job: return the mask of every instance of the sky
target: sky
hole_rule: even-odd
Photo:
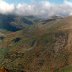
[[[47,18],[51,16],[56,15],[67,16],[72,15],[72,0],[0,0],[0,13],[5,14],[14,14],[27,16],[32,15],[36,16],[45,17]]]
[[[25,2],[26,3],[31,3],[33,1],[38,2],[43,1],[45,0],[5,0],[9,3],[15,3],[16,4]],[[60,4],[64,2],[64,0],[46,0],[44,1],[48,1],[52,3],[59,4]],[[72,1],[72,0],[68,0],[71,1]]]
[[[11,0],[5,0],[9,3],[15,3],[13,4],[23,3],[28,3],[28,4],[32,2],[33,1],[35,1],[35,0],[13,0],[15,1]],[[55,4],[55,2],[60,3],[63,1],[61,0],[49,0],[50,2],[54,2]],[[40,2],[42,0],[36,0],[37,1],[35,2]]]

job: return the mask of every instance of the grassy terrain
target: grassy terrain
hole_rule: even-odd
[[[0,67],[3,67],[9,70],[9,72],[70,72],[72,71],[72,67],[67,67],[72,64],[72,40],[71,42],[72,38],[72,33],[71,24],[70,20],[68,23],[67,18],[66,18],[62,20],[60,20],[62,19],[49,22],[44,22],[46,24],[42,24],[43,22],[41,22],[37,24],[29,26],[28,26],[25,28],[21,30],[14,32],[10,32],[5,34],[5,37],[1,40],[0,45],[1,49],[0,47]]]

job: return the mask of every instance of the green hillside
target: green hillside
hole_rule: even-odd
[[[5,34],[5,35],[0,37],[0,65],[1,69],[3,67],[9,70],[9,72],[71,72],[72,70],[72,66],[71,68],[72,62],[72,27],[71,29],[72,25],[72,17],[66,17],[68,18],[60,19],[56,19],[51,21],[43,20],[45,21],[40,21],[32,25],[28,26],[27,25],[24,29],[18,30],[20,31],[6,33],[6,34],[3,32],[1,33]]]

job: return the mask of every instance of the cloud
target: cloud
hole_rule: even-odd
[[[0,13],[6,14],[4,13],[9,13],[13,12],[14,8],[15,8],[14,4],[9,4],[3,0],[0,0]]]
[[[54,5],[53,6],[50,2],[46,1],[41,1],[40,3],[26,4],[18,4],[16,7],[17,11],[16,9],[16,14],[21,15],[31,15],[43,17],[47,17],[52,15],[54,13],[52,12],[51,11]],[[53,10],[54,10],[54,9],[53,8]]]
[[[18,15],[22,15],[27,16],[32,15],[41,17],[45,17],[46,18],[50,16],[57,15],[65,16],[66,15],[72,15],[72,2],[68,1],[69,0],[64,0],[64,3],[57,5],[59,4],[55,4],[48,2],[50,1],[44,0],[40,1],[38,4],[38,2],[30,3],[32,4],[22,3],[23,4],[20,3],[16,5],[7,3],[5,0],[0,0],[0,13],[6,14],[13,13]]]
[[[31,5],[25,4],[18,4],[17,7],[17,13],[23,15],[32,15],[44,17],[47,17],[55,15],[62,15],[60,16],[71,15],[72,13],[72,3],[66,0],[64,2],[64,3],[58,5],[56,4],[51,3],[48,1],[42,1],[39,3],[29,4]]]

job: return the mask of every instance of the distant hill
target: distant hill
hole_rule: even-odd
[[[40,20],[39,19],[32,16],[22,16],[10,15],[6,15],[0,14],[0,29],[2,29],[10,31],[15,31],[20,30],[26,26],[31,25],[33,25],[36,21]]]
[[[62,18],[61,17],[55,16],[51,17],[48,19],[42,19],[37,17],[31,16],[22,16],[10,15],[6,15],[0,14],[0,30],[6,30],[15,32],[16,31],[23,29],[25,27],[39,23],[43,21],[44,22],[45,21],[49,21],[47,22],[52,21],[58,19]]]

